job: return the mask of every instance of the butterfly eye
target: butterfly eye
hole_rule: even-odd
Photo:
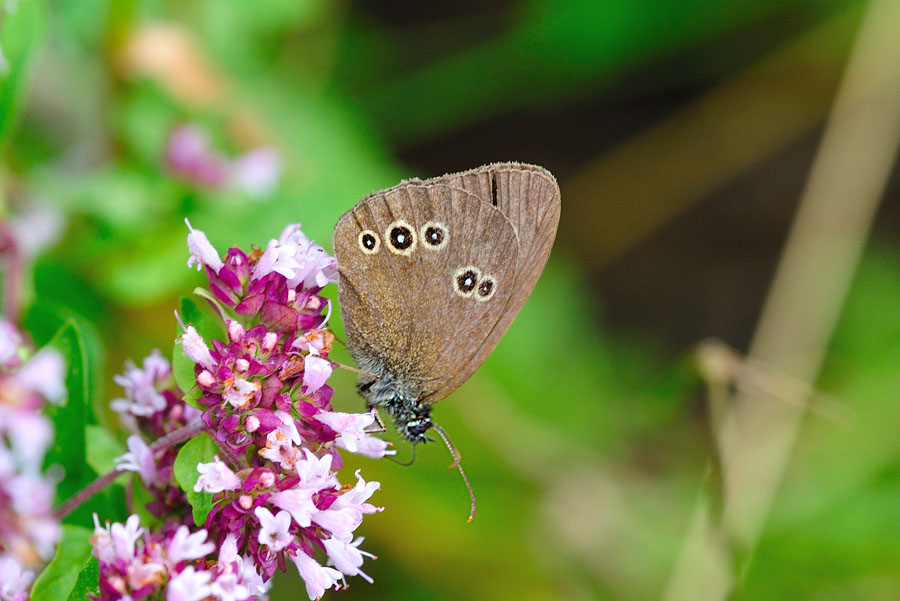
[[[449,238],[449,232],[446,226],[440,222],[430,221],[421,227],[421,237],[426,247],[432,250],[439,250],[447,245]]]
[[[386,237],[388,246],[392,253],[403,255],[408,255],[412,253],[415,248],[416,242],[416,235],[414,230],[410,224],[401,220],[393,223],[386,229]]]
[[[358,237],[358,244],[362,252],[366,254],[376,254],[380,249],[381,242],[378,234],[371,230],[363,230]]]
[[[477,292],[476,299],[483,302],[488,300],[496,293],[496,281],[494,277],[486,274],[477,284]]]
[[[462,297],[470,297],[478,284],[482,272],[477,267],[471,266],[466,266],[460,268],[453,274],[452,283],[455,292]]]

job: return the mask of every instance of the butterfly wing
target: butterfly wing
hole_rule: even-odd
[[[515,229],[501,210],[463,189],[437,181],[423,182],[412,181],[366,197],[340,219],[335,228],[333,243],[339,268],[339,296],[349,350],[363,370],[379,367],[410,384],[432,402],[444,397],[479,366],[485,339],[491,336],[503,320],[511,298],[515,297],[519,246]],[[439,244],[431,244],[425,240],[429,225],[444,232]],[[489,295],[480,295],[479,284],[490,277],[494,283]],[[459,276],[472,275],[471,282]]]
[[[447,175],[422,183],[437,182],[465,190],[490,205],[500,210],[516,230],[518,245],[518,259],[515,277],[515,285],[500,318],[493,328],[481,341],[479,348],[469,356],[466,364],[459,365],[455,374],[440,383],[429,400],[434,403],[444,397],[466,380],[492,351],[513,320],[532,291],[549,257],[559,222],[561,200],[559,188],[552,174],[539,166],[517,163],[495,163],[461,173]]]

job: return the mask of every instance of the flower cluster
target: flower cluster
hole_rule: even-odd
[[[53,434],[53,425],[42,413],[47,401],[58,401],[64,398],[64,361],[57,351],[48,347],[34,354],[20,332],[0,315],[0,601],[23,601],[27,598],[34,571],[51,558],[60,535],[60,524],[52,515],[52,505],[56,488],[56,482],[41,471]]]
[[[129,362],[124,373],[115,377],[115,382],[125,390],[125,397],[112,400],[111,408],[118,413],[121,423],[133,433],[127,440],[129,452],[117,459],[118,469],[136,472],[154,499],[147,504],[148,511],[155,516],[162,517],[183,511],[187,503],[186,495],[178,486],[174,478],[173,467],[178,451],[170,446],[153,453],[144,439],[155,440],[187,426],[201,415],[200,411],[186,404],[182,399],[183,394],[173,381],[171,364],[155,349],[144,361],[141,368]]]
[[[98,599],[143,599],[160,590],[166,590],[166,601],[198,601],[212,597],[226,601],[263,598],[269,587],[249,562],[238,554],[233,536],[220,545],[216,560],[204,561],[216,551],[216,546],[207,540],[207,532],[202,529],[192,533],[187,526],[168,524],[158,532],[145,532],[137,515],[131,515],[124,524],[114,523],[101,527],[95,515],[95,529],[91,541],[100,571]]]
[[[119,468],[137,472],[156,497],[154,515],[169,518],[163,531],[147,536],[140,550],[129,542],[121,552],[109,553],[119,542],[138,539],[137,518],[96,531],[93,551],[101,563],[100,599],[143,598],[155,591],[165,591],[167,599],[217,598],[231,601],[260,598],[273,574],[293,563],[313,600],[355,575],[371,580],[361,569],[365,557],[373,557],[358,548],[363,539],[354,535],[364,516],[381,510],[368,502],[380,484],[365,481],[357,471],[355,486],[340,484],[337,471],[342,467],[341,449],[375,458],[394,453],[387,443],[367,432],[376,419],[373,413],[353,414],[331,411],[332,390],[326,383],[333,369],[328,357],[334,337],[326,327],[331,307],[320,294],[322,287],[336,280],[336,262],[292,224],[265,248],[248,254],[234,247],[223,260],[202,232],[188,226],[189,265],[205,268],[211,290],[207,298],[224,321],[224,340],[203,338],[193,324],[186,324],[178,341],[187,357],[194,362],[194,381],[185,395],[172,383],[170,365],[156,352],[145,360],[141,369],[132,365],[116,380],[127,393],[112,404],[132,429],[149,437],[171,436],[192,427],[206,431],[216,443],[219,454],[199,464],[195,492],[212,493],[212,505],[201,530],[191,533],[190,511],[182,511],[180,522],[175,507],[186,502],[180,491],[175,496],[172,469],[177,450],[153,450],[139,435],[129,438],[129,452],[119,460]],[[173,562],[170,542],[187,538],[196,541],[193,555]],[[180,591],[197,591],[194,597]]]
[[[263,147],[252,150],[231,161],[213,150],[209,137],[205,131],[193,125],[183,125],[174,129],[168,139],[165,156],[167,165],[172,172],[197,186],[215,188],[227,187],[242,190],[254,197],[261,197],[271,194],[276,188],[281,172],[281,158],[278,152],[272,148]]]

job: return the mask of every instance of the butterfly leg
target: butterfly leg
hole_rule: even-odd
[[[378,411],[373,409],[373,413],[375,420],[377,424],[377,428],[369,429],[364,431],[369,434],[382,433],[387,431],[387,428],[379,414]]]

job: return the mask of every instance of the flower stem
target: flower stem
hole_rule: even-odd
[[[54,515],[57,519],[62,520],[98,492],[115,480],[115,478],[125,471],[117,468],[93,481],[90,485],[80,491],[73,497],[67,501],[56,511]]]
[[[200,417],[183,426],[169,433],[153,442],[150,446],[151,451],[156,452],[161,450],[165,450],[175,445],[188,440],[205,429],[205,425]]]
[[[115,480],[118,476],[126,471],[115,467],[113,470],[99,477],[62,505],[54,514],[57,519],[63,519],[88,500]],[[184,426],[173,431],[153,442],[149,447],[153,453],[164,450],[189,439],[205,429],[202,419],[198,418]]]

